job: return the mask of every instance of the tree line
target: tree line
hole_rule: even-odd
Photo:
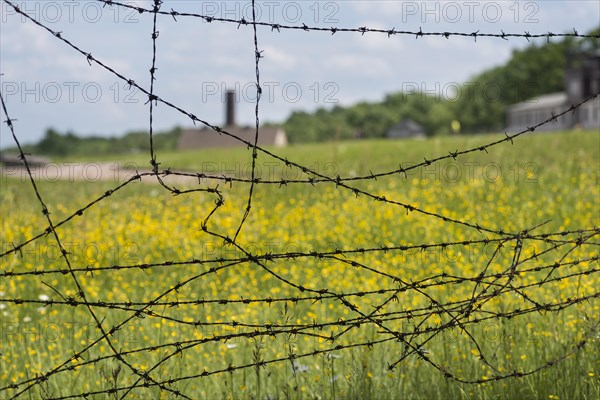
[[[147,131],[131,131],[120,137],[105,137],[97,136],[81,137],[72,132],[61,133],[53,128],[48,128],[43,138],[37,143],[22,146],[25,153],[62,157],[67,156],[97,156],[113,154],[120,154],[142,152],[149,152],[150,146]],[[153,135],[153,146],[155,150],[167,151],[176,149],[181,130],[179,126],[168,131],[158,132]],[[17,153],[17,148],[7,149],[6,153]]]
[[[538,44],[534,43],[521,50],[514,50],[510,60],[503,65],[486,70],[463,83],[442,88],[442,93],[438,96],[416,91],[405,93],[399,92],[386,95],[382,102],[363,102],[347,107],[336,106],[328,110],[321,108],[312,113],[297,110],[282,124],[291,142],[310,142],[361,137],[384,137],[391,127],[406,118],[410,118],[422,126],[428,135],[446,135],[459,132],[469,134],[503,130],[505,126],[505,113],[507,106],[541,95],[565,90],[565,74],[569,55],[598,50],[600,41],[592,38],[575,39],[568,37],[561,40]],[[592,31],[588,35],[600,35],[600,27]]]
[[[561,40],[538,44],[534,43],[521,50],[514,50],[510,60],[503,65],[486,70],[463,83],[442,88],[440,95],[427,94],[417,90],[387,94],[381,102],[363,102],[347,107],[335,106],[331,109],[319,108],[314,112],[294,111],[282,125],[291,143],[315,142],[357,138],[383,138],[391,127],[406,118],[410,118],[422,126],[429,136],[463,133],[468,134],[503,130],[505,126],[505,113],[507,106],[544,94],[565,90],[565,76],[569,55],[600,50],[600,40],[591,38],[576,39],[568,37]],[[25,146],[25,152],[54,156],[96,156],[106,154],[125,153],[149,151],[148,131],[131,131],[120,137],[81,137],[72,132],[61,133],[49,127],[40,143]],[[153,135],[154,149],[159,150],[175,150],[181,131],[180,127]],[[588,34],[599,36],[599,27]],[[7,149],[9,153],[17,149]]]

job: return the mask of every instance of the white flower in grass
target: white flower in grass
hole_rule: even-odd
[[[230,344],[226,344],[226,348],[229,349],[233,349],[237,347],[239,345],[232,343],[228,343]]]
[[[5,293],[4,291],[0,291],[0,297],[2,297],[6,294]]]
[[[0,303],[0,310],[2,310],[6,308],[6,304],[2,303]]]
[[[28,316],[26,316],[23,318],[23,322],[31,322],[32,320],[32,318]]]
[[[298,373],[307,372],[309,371],[309,367],[306,365],[301,364],[299,361],[295,360],[292,364],[292,371]]]
[[[39,300],[44,301],[49,301],[50,299],[50,297],[49,296],[45,294],[42,294],[38,296]]]

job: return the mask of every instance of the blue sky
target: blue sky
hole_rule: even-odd
[[[279,34],[266,27],[258,27],[258,45],[264,57],[260,61],[260,77],[264,92],[260,106],[261,122],[281,122],[294,111],[381,100],[385,94],[415,87],[431,92],[445,92],[483,70],[507,62],[513,49],[528,46],[525,38],[514,38],[508,41],[496,38],[442,38],[376,34],[312,32],[282,30]],[[63,132],[69,130],[81,135],[120,135],[130,130],[148,129],[148,106],[142,93],[128,90],[126,84],[97,65],[90,66],[84,57],[36,25],[16,14],[4,0],[0,0],[0,55],[1,89],[19,139],[24,143],[36,142],[49,126]],[[283,24],[334,27],[362,27],[408,30],[501,33],[560,33],[577,31],[584,33],[597,26],[600,20],[600,2],[596,1],[314,1],[259,1],[257,10],[261,21]],[[222,124],[224,117],[222,99],[225,89],[237,88],[240,94],[236,112],[237,123],[253,125],[255,94],[254,46],[252,27],[220,22],[208,23],[196,18],[159,16],[155,92],[161,97],[214,124]],[[149,88],[151,57],[152,16],[117,7],[104,7],[95,0],[73,1],[21,1],[13,3],[84,50],[145,88]],[[251,19],[251,2],[177,0],[165,0],[161,9],[198,13],[215,17]],[[191,126],[190,119],[160,104],[156,110],[154,129],[165,130],[177,125]],[[0,141],[2,147],[14,145],[8,129],[3,123]],[[150,8],[151,1],[123,2]]]

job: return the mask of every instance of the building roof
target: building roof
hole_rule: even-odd
[[[388,137],[400,137],[421,136],[425,136],[425,131],[423,127],[411,119],[407,118],[397,124],[391,127],[388,131]]]
[[[24,161],[18,155],[14,154],[10,154],[0,153],[0,163],[9,166],[20,166],[24,167],[25,165]],[[47,165],[50,161],[47,157],[27,155],[26,158],[28,165],[34,167],[43,166]]]
[[[414,121],[410,118],[406,118],[397,124],[392,127],[392,129],[399,129],[406,130],[412,132],[423,132],[423,127]]]
[[[508,107],[508,112],[525,111],[543,109],[558,107],[564,107],[567,102],[567,94],[564,92],[555,93],[544,95],[530,99],[520,103],[514,104]]]
[[[225,134],[221,134],[211,129],[205,127],[201,129],[186,129],[182,130],[178,143],[178,148],[182,149],[189,148],[208,148],[245,146],[244,143]],[[287,140],[283,129],[279,127],[259,127],[258,146],[267,146],[271,145],[281,146],[287,144]],[[225,126],[223,130],[249,143],[253,143],[255,136],[255,127]]]

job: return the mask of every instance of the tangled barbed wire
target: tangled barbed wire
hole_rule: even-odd
[[[94,337],[41,374],[0,385],[3,397],[18,398],[55,377],[73,373],[79,368],[113,360],[130,372],[134,379],[129,383],[51,398],[61,399],[108,395],[124,398],[134,390],[155,388],[175,396],[190,399],[194,397],[177,385],[184,382],[246,370],[359,348],[369,348],[392,343],[397,346],[397,353],[387,367],[391,372],[412,355],[455,382],[475,384],[527,376],[552,367],[584,348],[599,330],[600,320],[593,320],[584,334],[561,354],[530,370],[502,370],[472,332],[485,321],[507,320],[538,314],[552,314],[599,299],[600,291],[568,298],[548,301],[536,295],[536,288],[576,279],[598,278],[598,253],[600,228],[593,226],[555,232],[541,232],[544,223],[514,231],[451,215],[381,195],[357,184],[385,177],[404,176],[411,171],[502,145],[515,145],[514,140],[556,120],[598,97],[597,93],[535,125],[480,146],[448,151],[446,155],[429,158],[410,166],[361,176],[329,176],[258,145],[260,132],[261,56],[257,27],[270,27],[272,32],[288,29],[316,32],[400,35],[415,36],[466,37],[521,38],[584,37],[600,39],[598,35],[582,35],[578,33],[505,33],[400,31],[395,29],[349,28],[330,28],[275,24],[258,21],[254,12],[252,20],[218,18],[198,14],[163,10],[162,0],[154,0],[151,9],[110,0],[97,0],[107,7],[126,7],[152,16],[152,57],[149,89],[134,81],[68,39],[68,33],[55,31],[22,10],[10,0],[2,0],[19,14],[83,56],[91,66],[99,66],[148,97],[151,172],[138,172],[60,219],[54,219],[33,176],[2,92],[0,98],[7,126],[17,147],[47,224],[21,243],[14,243],[0,254],[0,261],[10,256],[23,257],[23,250],[37,242],[49,238],[58,245],[62,266],[44,266],[34,269],[0,270],[3,281],[35,276],[58,297],[43,299],[12,297],[0,298],[0,305],[82,308],[93,319]],[[252,210],[255,188],[260,185],[270,185],[277,188],[300,184],[314,191],[325,185],[365,199],[461,227],[476,235],[471,239],[416,243],[394,246],[378,243],[366,248],[341,247],[323,251],[254,252],[238,239]],[[220,256],[180,261],[170,260],[92,267],[73,264],[59,230],[143,178],[152,176],[168,192],[175,196],[203,194],[214,197],[214,203],[200,223],[202,233],[236,251],[237,256]],[[255,109],[255,133],[253,141],[248,141],[183,109],[155,91],[159,38],[157,24],[159,16],[199,18],[207,22],[217,21],[253,28],[257,99]],[[249,178],[163,169],[153,144],[154,109],[160,103],[211,129],[213,134],[226,135],[246,145],[251,152],[251,174]],[[159,371],[174,358],[211,343],[291,336],[323,340],[328,346],[266,358],[259,357],[250,363],[220,367],[165,377]],[[136,270],[174,270],[189,267],[190,276],[173,282],[171,287],[149,300],[116,301],[93,298],[81,283],[82,277]],[[484,264],[470,274],[431,272],[414,279],[368,263],[364,254],[375,254],[383,260],[389,255],[405,254],[410,257],[434,249],[444,252],[451,248],[491,248]],[[311,306],[324,303],[338,306],[347,311],[348,318],[319,316],[309,323],[287,319],[266,323],[234,319],[217,321],[182,318],[177,311],[191,307],[213,305],[224,310],[237,304],[270,307],[275,304]],[[296,295],[226,298],[189,297],[183,300],[173,296],[190,289],[196,282],[212,280],[218,273],[242,265],[253,266]],[[324,282],[304,282],[289,278],[275,266],[291,261],[336,262],[375,277],[381,286],[341,292]],[[193,330],[211,328],[211,333],[200,339],[169,340],[155,345],[144,344],[133,349],[120,349],[112,338],[143,318],[170,323]],[[494,374],[484,377],[468,377],[430,356],[424,347],[440,336],[459,331],[476,350],[477,360]],[[225,203],[226,194],[218,183],[248,185],[248,190],[242,217],[232,237],[211,221]],[[256,173],[259,154],[279,161],[303,174],[301,179],[263,179]],[[66,295],[43,279],[51,276],[70,281],[77,287],[76,296]],[[435,295],[436,288],[464,288],[470,295],[457,300]],[[508,295],[517,296],[524,302],[522,307],[499,309],[492,304]],[[177,188],[166,180],[171,175],[198,179],[197,187]],[[141,370],[134,364],[137,356],[153,352],[160,354],[154,363]],[[358,340],[347,333],[367,327],[376,329],[376,336]],[[422,298],[428,306],[394,305],[410,297]],[[111,355],[95,356],[90,350],[107,345]],[[118,311],[118,321],[106,321],[104,314]],[[500,262],[500,270],[490,267],[502,254],[507,257]],[[570,254],[582,248],[587,256],[571,258]],[[534,251],[526,253],[522,249],[533,245]],[[582,269],[572,268],[581,264],[588,265]]]

